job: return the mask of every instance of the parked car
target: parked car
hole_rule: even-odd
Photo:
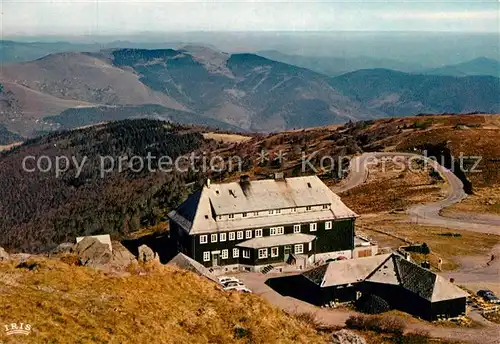
[[[483,298],[486,302],[493,303],[498,304],[496,303],[500,303],[500,299],[490,290],[479,290],[477,293],[478,296]]]
[[[225,282],[220,284],[222,284],[224,288],[235,286],[245,286],[242,282],[238,282],[234,281],[230,280],[232,281],[229,281]]]
[[[235,286],[231,286],[223,289],[227,291],[237,291],[247,293],[251,293],[251,290],[246,287],[247,286],[241,285],[237,285]]]
[[[218,278],[219,282],[222,284],[232,281],[233,282],[241,282],[237,278],[228,276],[221,276],[219,277]]]

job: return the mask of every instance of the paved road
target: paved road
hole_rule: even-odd
[[[399,163],[406,159],[424,159],[431,166],[439,172],[448,185],[447,195],[445,199],[434,203],[413,206],[408,210],[408,214],[412,222],[442,227],[459,229],[500,235],[500,216],[487,215],[470,213],[456,213],[453,217],[443,216],[442,211],[443,209],[461,201],[468,196],[464,191],[463,184],[457,176],[451,171],[432,160],[417,154],[407,153],[376,152],[374,153],[365,153],[352,159],[350,165],[349,174],[345,181],[338,186],[331,189],[335,192],[339,193],[347,191],[364,183],[367,179],[369,171],[369,167],[377,164],[385,159],[390,159],[396,163]]]

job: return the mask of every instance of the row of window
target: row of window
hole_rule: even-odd
[[[256,211],[256,212],[247,213],[247,212],[240,213],[243,218],[247,218],[250,214],[254,216],[258,216],[265,212],[260,212]],[[284,209],[272,209],[267,211],[267,214],[272,215],[277,214],[281,214],[282,210],[286,210]],[[297,208],[291,208],[287,209],[285,209],[293,213],[297,212]],[[322,209],[329,209],[330,205],[328,204],[324,204],[326,205],[322,205]],[[306,211],[310,211],[312,210],[312,206],[306,206],[305,209]],[[228,217],[230,219],[234,219],[236,214],[229,214]],[[217,219],[222,221],[223,216],[219,215]]]
[[[247,231],[242,231],[216,234],[218,233],[210,234],[210,242],[213,243],[221,242],[225,242],[227,239],[231,241],[236,240],[251,239],[253,234],[253,230],[245,230]],[[270,227],[270,236],[280,235],[284,235],[284,229],[283,225],[278,227]],[[208,243],[208,235],[200,235],[200,244],[204,244]],[[293,225],[293,233],[301,233],[301,224]],[[309,223],[309,230],[312,232],[317,231],[317,223]],[[262,237],[263,235],[263,229],[255,229],[255,238]],[[325,230],[329,230],[332,229],[332,221],[326,221],[325,224]]]
[[[203,261],[208,262],[206,261],[210,261],[211,257],[211,253],[210,251],[206,251],[204,252],[203,253]],[[228,259],[229,257],[229,251],[228,249],[224,249],[222,250],[221,251],[221,259]],[[239,258],[239,249],[237,248],[233,248],[232,253],[232,257],[235,258]],[[242,251],[243,258],[250,258],[250,251],[245,249],[246,250],[242,250],[243,252]]]
[[[269,250],[268,248],[263,248],[258,250],[258,259],[264,259],[268,258]],[[303,254],[304,250],[303,244],[295,244],[294,247],[294,254]],[[270,257],[279,257],[279,247],[271,247],[270,250]],[[221,259],[229,259],[229,250],[224,248],[221,252]],[[203,261],[210,261],[211,257],[211,252],[206,250],[203,254]],[[242,249],[242,254],[243,258],[250,258],[250,250],[246,249]],[[239,258],[239,248],[233,248],[232,253],[232,258]],[[312,242],[309,243],[309,251],[313,250],[312,249]]]

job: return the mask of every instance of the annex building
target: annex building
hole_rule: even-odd
[[[268,179],[251,181],[248,177],[243,177],[237,182],[218,184],[211,184],[209,180],[201,190],[194,193],[177,209],[169,213],[171,239],[178,245],[176,249],[213,271],[243,270],[254,271],[276,268],[280,271],[291,269],[304,269],[341,256],[348,259],[362,255],[372,255],[373,248],[355,242],[355,220],[357,215],[351,210],[316,176],[284,178],[282,174],[277,174],[274,179]]]
[[[333,301],[338,302],[354,301],[364,294],[376,295],[387,301],[391,308],[400,310],[427,320],[458,317],[466,313],[466,299],[468,294],[457,286],[439,275],[412,262],[396,253],[363,258],[333,262],[317,267],[305,272],[293,281],[295,297],[317,305],[323,305]]]

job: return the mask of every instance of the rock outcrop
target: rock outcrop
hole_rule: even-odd
[[[146,245],[142,245],[138,247],[138,261],[141,262],[147,262],[155,260],[155,261],[159,261],[159,257],[157,253],[156,253],[150,248]]]
[[[133,254],[125,247],[119,242],[112,242],[113,249],[112,254],[112,258],[110,264],[112,268],[117,270],[121,270],[125,268],[131,264],[136,264],[137,260]]]
[[[112,257],[112,253],[108,245],[101,243],[96,238],[86,237],[74,246],[72,252],[78,256],[81,264],[82,265],[95,268],[104,268],[111,261]]]
[[[6,261],[10,260],[10,256],[1,246],[0,249],[0,262],[2,261]]]
[[[348,330],[343,329],[341,330],[333,333],[332,336],[332,344],[367,344],[366,340],[361,336],[353,332]]]

